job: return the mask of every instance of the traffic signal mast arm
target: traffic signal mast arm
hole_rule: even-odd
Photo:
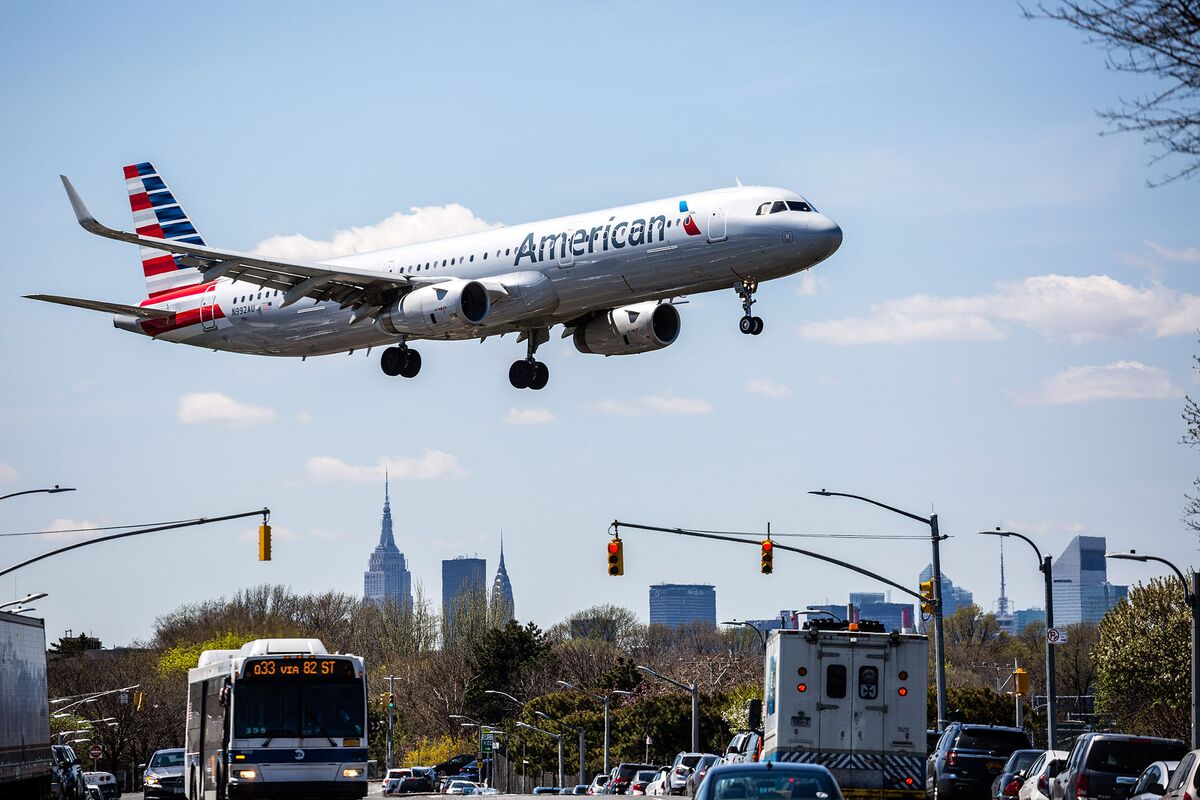
[[[925,603],[925,598],[918,592],[910,588],[869,570],[835,558],[770,540],[772,546],[771,551],[778,549],[795,553],[836,565],[879,581]],[[671,528],[624,522],[615,519],[609,528],[615,533],[622,527],[632,529],[668,533],[678,535],[724,541],[753,546],[758,545],[763,548],[764,540],[751,539],[679,528]]]

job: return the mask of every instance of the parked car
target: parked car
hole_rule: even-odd
[[[573,795],[588,795],[589,784],[576,784],[570,793]]]
[[[1122,798],[1128,795],[1141,772],[1150,764],[1156,761],[1181,760],[1188,751],[1181,740],[1134,736],[1117,733],[1085,733],[1077,738],[1062,769],[1051,783],[1051,800],[1072,800],[1104,798]]]
[[[184,748],[171,748],[156,751],[147,763],[143,778],[144,798],[172,798],[183,793]]]
[[[1050,789],[1049,784],[1061,769],[1068,755],[1068,751],[1048,750],[1043,753],[1028,770],[1027,776],[1018,793],[1018,800],[1049,800]]]
[[[1022,749],[1031,749],[1032,743],[1027,732],[1020,728],[959,723],[955,722],[949,725],[939,740],[937,748],[929,755],[926,765],[926,795],[937,800],[986,800],[994,778],[1000,774],[1012,753]]]
[[[628,794],[644,796],[647,794],[646,790],[651,781],[653,781],[659,771],[656,767],[651,769],[641,769],[636,772],[630,782]]]
[[[605,788],[607,794],[627,794],[633,779],[638,772],[646,770],[656,771],[657,767],[653,765],[633,763],[621,763],[610,772],[610,779]]]
[[[826,766],[781,762],[766,763],[739,763],[718,765],[710,769],[696,796],[698,800],[756,800],[760,798],[791,798],[795,800],[844,800],[839,785]]]
[[[722,757],[712,754],[705,754],[690,772],[685,787],[685,794],[690,797],[695,796],[709,769],[719,764],[724,763]]]
[[[409,769],[405,768],[393,768],[388,770],[382,782],[382,792],[383,796],[393,796],[399,794],[400,784],[402,780],[411,774]]]
[[[610,778],[610,774],[602,773],[594,776],[592,783],[588,787],[587,794],[592,795],[604,794],[604,788]]]
[[[645,793],[649,796],[662,796],[671,794],[670,785],[670,779],[672,767],[668,766],[664,766],[657,771],[653,779],[647,786]]]
[[[705,753],[687,752],[680,752],[675,758],[670,769],[668,789],[669,794],[682,795],[686,789],[688,776],[699,761],[704,757]]]
[[[58,785],[58,795],[65,800],[83,800],[87,793],[86,782],[80,762],[70,745],[52,745],[52,760],[53,782]]]
[[[93,771],[83,773],[87,785],[95,785],[99,788],[102,800],[115,800],[120,797],[121,791],[114,775],[108,772]]]
[[[1171,778],[1180,764],[1175,761],[1156,761],[1145,768],[1132,789],[1129,800],[1157,800],[1165,794]]]
[[[1186,797],[1195,797],[1195,793],[1200,789],[1200,774],[1200,750],[1192,750],[1183,756],[1170,779],[1163,800],[1182,800]]]
[[[470,781],[459,779],[452,779],[444,793],[448,795],[470,795],[476,793],[476,786]],[[539,792],[535,788],[535,794]]]
[[[408,769],[409,774],[401,778],[396,791],[401,794],[416,793],[432,793],[436,787],[434,774],[432,768],[424,767],[412,767]]]
[[[1001,772],[992,783],[991,792],[991,800],[1012,800],[1017,797],[1024,780],[1027,771],[1038,758],[1043,755],[1044,751],[1033,749],[1022,749],[1012,753]]]
[[[86,794],[87,800],[104,800],[99,786],[94,784],[86,784]]]
[[[757,762],[762,749],[762,736],[756,730],[735,734],[726,748],[724,759],[724,763],[744,763]]]

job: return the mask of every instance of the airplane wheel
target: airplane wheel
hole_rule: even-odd
[[[422,363],[421,355],[417,350],[407,349],[404,352],[405,356],[399,374],[407,378],[413,378],[419,373]]]
[[[524,360],[514,361],[510,368],[509,378],[511,385],[515,388],[520,389],[524,389],[530,386],[533,376],[533,368],[531,364]]]
[[[531,379],[529,383],[529,388],[536,390],[541,390],[547,385],[549,377],[549,371],[547,366],[542,362],[534,362],[533,366]]]
[[[393,377],[400,375],[405,361],[403,351],[398,347],[389,347],[383,351],[380,362],[382,370],[386,375]]]
[[[754,330],[754,318],[748,315],[742,317],[739,323],[739,329],[742,334],[752,334]]]
[[[764,328],[764,323],[761,317],[752,317],[752,324],[753,326],[750,332],[753,335],[757,335],[761,334]]]

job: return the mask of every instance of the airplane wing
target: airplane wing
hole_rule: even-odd
[[[61,296],[37,294],[24,296],[28,299],[32,299],[115,314],[129,315],[147,319],[164,318],[174,317],[175,312],[163,309],[127,305],[94,300],[73,298]]]
[[[200,269],[206,280],[228,277],[284,291],[283,307],[306,297],[319,301],[336,301],[343,307],[383,306],[412,286],[439,283],[450,278],[415,277],[309,262],[264,257],[181,242],[165,240],[110,228],[98,222],[88,209],[67,177],[60,176],[78,221],[85,230],[99,236],[181,255],[183,265]]]

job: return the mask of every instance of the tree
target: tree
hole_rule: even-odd
[[[1181,587],[1173,576],[1134,587],[1128,597],[1107,613],[1099,625],[1099,640],[1095,652],[1098,686],[1097,711],[1111,719],[1118,729],[1129,733],[1186,739],[1189,730],[1190,616]]]
[[[1191,447],[1200,446],[1200,405],[1189,396],[1185,396],[1185,408],[1182,416],[1185,424],[1185,433],[1183,439],[1183,443]],[[1187,495],[1184,516],[1185,523],[1193,530],[1200,532],[1200,477],[1193,481],[1193,487],[1199,492],[1195,495]],[[1194,357],[1194,369],[1200,372],[1200,357]]]
[[[1200,170],[1200,4],[1193,0],[1070,0],[1052,8],[1040,5],[1036,14],[1026,11],[1026,17],[1040,16],[1064,22],[1085,33],[1089,42],[1101,46],[1107,53],[1106,66],[1115,71],[1155,77],[1160,83],[1158,90],[1128,99],[1122,98],[1118,108],[1099,113],[1117,132],[1140,132],[1146,144],[1157,146],[1160,152],[1151,163],[1172,157],[1182,160],[1181,164],[1166,171],[1159,184],[1195,176]]]
[[[550,652],[551,646],[545,634],[532,621],[523,626],[511,619],[503,628],[488,628],[479,639],[470,659],[474,679],[467,698],[472,709],[485,721],[492,721],[513,716],[516,710],[511,702],[501,697],[484,694],[487,689],[504,691],[519,697],[529,697],[532,687],[527,681]]]

